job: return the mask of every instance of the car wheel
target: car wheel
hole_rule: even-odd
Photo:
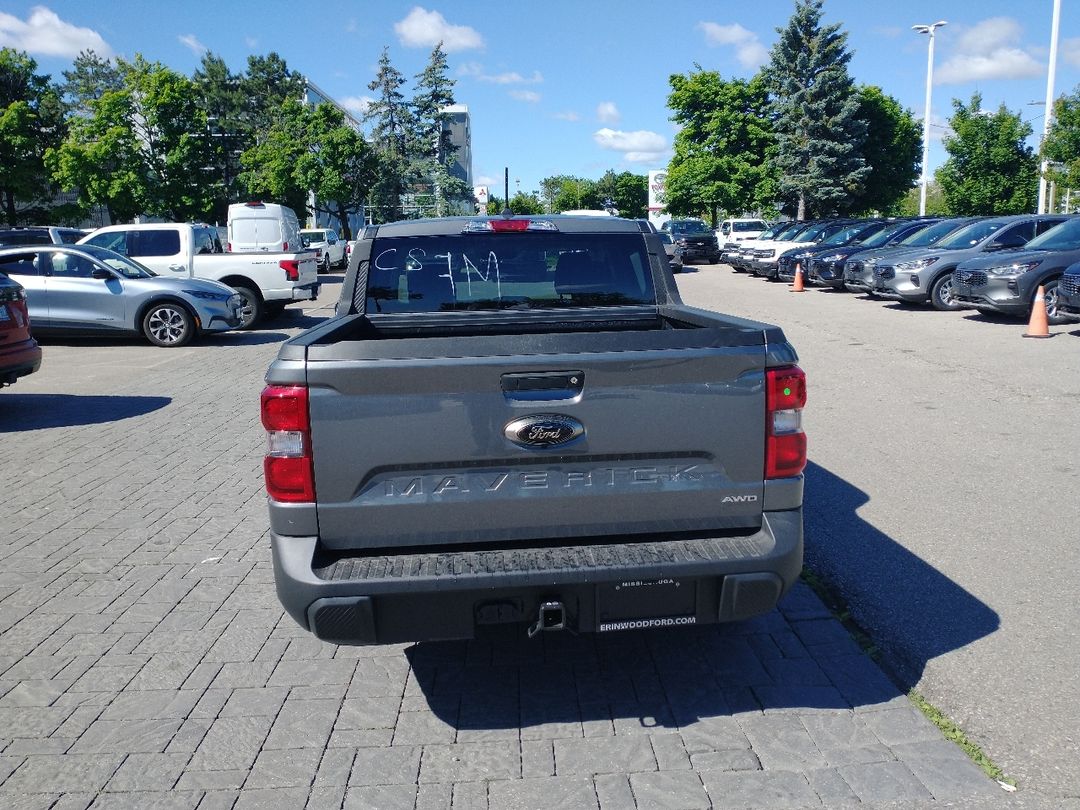
[[[953,288],[952,275],[951,271],[938,277],[933,283],[930,290],[930,301],[934,308],[941,311],[946,311],[957,310],[961,308],[959,304],[953,299],[952,292]]]
[[[157,346],[166,347],[177,347],[185,345],[193,338],[195,330],[194,319],[182,305],[174,302],[163,302],[151,306],[144,315],[142,321],[142,332],[149,342]]]
[[[241,322],[237,329],[243,330],[250,329],[263,319],[265,312],[265,305],[257,292],[247,287],[239,286],[234,288],[235,292],[242,297],[240,312]]]
[[[325,253],[321,262],[318,268],[318,273],[322,274],[326,274],[330,272],[331,267],[329,254]]]
[[[1043,283],[1044,291],[1045,304],[1047,312],[1047,320],[1050,325],[1062,325],[1070,322],[1070,320],[1059,313],[1058,308],[1058,279],[1048,281]]]

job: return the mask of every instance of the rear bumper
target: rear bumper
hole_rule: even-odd
[[[321,282],[315,281],[305,284],[300,284],[286,288],[271,290],[261,290],[262,294],[265,301],[273,301],[285,304],[292,301],[316,300],[320,290]]]
[[[40,347],[34,339],[32,338],[11,346],[0,348],[0,385],[11,385],[19,378],[38,371],[40,367],[42,354]]]
[[[565,606],[568,625],[580,633],[739,620],[771,610],[800,574],[803,557],[802,508],[764,513],[761,529],[750,535],[708,538],[644,537],[641,542],[360,556],[330,556],[320,548],[317,537],[286,537],[270,532],[278,596],[286,610],[298,623],[322,639],[342,644],[373,644],[474,637],[477,625],[531,621],[544,603],[557,602]]]

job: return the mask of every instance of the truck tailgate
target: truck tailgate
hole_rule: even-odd
[[[700,330],[644,334],[651,348],[614,348],[610,334],[560,335],[561,352],[539,352],[531,336],[502,336],[500,353],[458,351],[454,357],[416,357],[402,351],[400,359],[320,359],[317,346],[309,354],[307,366],[320,540],[328,549],[400,548],[447,544],[493,544],[510,541],[680,532],[756,530],[761,524],[765,422],[764,346],[708,346]],[[580,435],[555,446],[538,446],[512,426],[533,424],[541,438],[553,415],[556,425],[573,425]]]

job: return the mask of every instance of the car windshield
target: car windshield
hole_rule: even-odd
[[[806,223],[802,222],[790,222],[785,225],[770,238],[779,241],[783,241],[791,239],[792,237],[808,227]]]
[[[915,224],[906,221],[893,224],[860,241],[861,245],[865,247],[879,247],[890,243],[899,235],[904,238],[918,232],[932,224],[928,222]]]
[[[78,247],[78,252],[88,255],[102,263],[127,278],[149,278],[158,275],[148,268],[134,260],[108,249],[89,244],[85,244]]]
[[[310,242],[318,242],[327,241],[326,233],[323,231],[311,231],[305,230],[300,232],[304,238]]]
[[[759,235],[758,239],[763,240],[773,239],[779,233],[789,225],[785,223],[771,226]]]
[[[867,230],[869,226],[867,223],[858,223],[846,227],[833,234],[821,243],[822,247],[846,245],[853,240],[860,234]]]
[[[974,222],[948,235],[936,243],[935,247],[949,250],[970,248],[979,244],[1006,226],[1008,222],[988,220]]]
[[[684,234],[705,234],[711,232],[704,222],[698,221],[681,221],[672,223],[671,230],[673,233]]]
[[[645,242],[640,234],[579,235],[564,233],[526,233],[518,234],[476,234],[380,238],[373,241],[368,280],[366,309],[367,313],[440,312],[470,310],[538,309],[656,305],[656,300]]]
[[[793,237],[792,241],[799,243],[803,243],[817,240],[822,233],[828,228],[829,223],[818,223],[808,227]]]
[[[750,221],[736,222],[732,223],[732,231],[739,232],[761,231],[766,228],[766,222],[759,220]]]
[[[1024,250],[1080,250],[1080,218],[1072,218],[1035,237],[1024,245]]]
[[[945,220],[909,236],[899,243],[904,246],[921,247],[933,245],[940,239],[961,227],[966,223],[955,220]]]

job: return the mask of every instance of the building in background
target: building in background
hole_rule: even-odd
[[[467,105],[459,104],[453,104],[442,109],[449,117],[449,121],[444,125],[450,134],[450,142],[456,149],[453,158],[454,162],[450,169],[452,175],[464,181],[469,187],[473,186],[472,154],[471,149],[471,127],[469,111]]]

